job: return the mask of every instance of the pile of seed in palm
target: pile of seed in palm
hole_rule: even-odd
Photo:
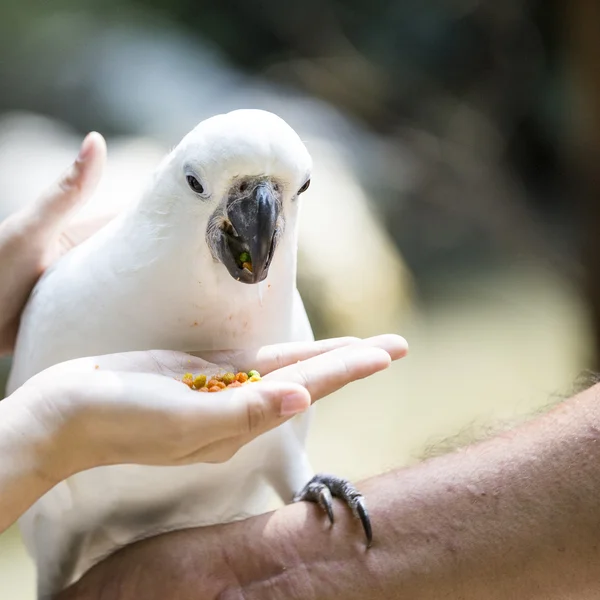
[[[239,372],[236,374],[230,372],[217,376],[213,376],[209,380],[205,374],[194,375],[190,373],[186,373],[182,378],[182,382],[193,390],[201,392],[218,392],[227,389],[240,387],[246,384],[262,380],[260,374],[255,370],[251,370],[247,372]]]

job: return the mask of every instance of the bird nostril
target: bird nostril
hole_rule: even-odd
[[[239,187],[240,191],[242,192],[246,191],[248,187],[248,183],[246,182],[242,182]]]

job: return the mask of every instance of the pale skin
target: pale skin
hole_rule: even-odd
[[[245,352],[206,353],[201,358],[178,352],[155,350],[84,358],[56,365],[40,373],[0,403],[0,477],[0,532],[6,529],[41,496],[59,482],[80,471],[99,466],[115,464],[178,465],[200,462],[221,462],[229,459],[247,442],[309,408],[312,403],[351,382],[382,370],[406,354],[406,342],[399,336],[385,335],[363,340],[343,338],[310,343],[279,344]],[[77,210],[93,190],[101,174],[106,154],[105,142],[99,134],[91,134],[85,139],[79,156],[55,186],[34,204],[0,223],[0,355],[12,352],[23,307],[37,279],[54,260],[96,231],[103,222],[76,221]],[[194,392],[178,380],[186,372],[214,374],[222,371],[259,369],[264,380],[220,393]]]
[[[331,528],[318,507],[304,503],[288,505],[274,512],[235,523],[166,534],[126,547],[90,570],[79,582],[58,596],[56,600],[128,600],[136,598],[171,600],[234,600],[335,600],[388,600],[593,600],[600,594],[600,387],[596,385],[530,422],[503,435],[407,469],[401,469],[363,482],[358,486],[368,501],[375,541],[368,551],[362,542],[359,526],[342,504],[336,506],[336,522]]]

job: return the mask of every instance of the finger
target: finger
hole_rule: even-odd
[[[401,336],[394,334],[382,334],[361,340],[356,343],[357,346],[376,347],[383,349],[389,354],[392,360],[397,360],[407,355],[408,351],[408,342]]]
[[[46,237],[54,234],[64,225],[66,221],[91,195],[99,182],[106,160],[106,143],[103,137],[97,132],[92,132],[86,136],[81,146],[78,157],[53,186],[48,190],[33,204],[27,210],[28,225],[39,235]]]
[[[286,366],[360,341],[360,338],[350,337],[335,338],[308,342],[293,342],[270,345],[247,351],[225,351],[202,353],[202,357],[211,363],[235,365],[235,369],[245,371],[255,369],[264,375]]]
[[[266,376],[265,380],[271,381],[275,380],[279,381],[283,380],[298,383],[308,390],[314,402],[322,397],[340,389],[349,383],[372,375],[389,367],[392,361],[403,355],[398,346],[401,343],[392,344],[387,337],[383,341],[390,351],[381,347],[360,343],[333,351],[281,369]]]
[[[193,413],[198,412],[202,418],[201,427],[206,433],[203,438],[206,442],[202,447],[203,454],[215,451],[218,455],[228,448],[235,452],[241,442],[246,443],[255,437],[280,425],[292,417],[307,410],[311,404],[311,398],[306,388],[292,382],[261,382],[234,389],[212,394],[201,394],[190,410],[190,424],[193,420]]]
[[[279,344],[262,347],[256,354],[255,359],[256,368],[260,373],[267,374],[290,365],[331,351],[340,348],[359,342],[361,338],[349,337],[342,337],[310,342],[296,342],[284,344]]]
[[[246,356],[242,356],[242,370],[255,369],[264,375],[285,367],[335,350],[353,345],[371,347],[378,347],[388,352],[393,361],[405,356],[408,350],[408,345],[405,339],[400,336],[391,334],[385,334],[363,339],[352,337],[344,337],[328,339],[314,342],[296,342],[266,346]]]

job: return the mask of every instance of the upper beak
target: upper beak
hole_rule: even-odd
[[[249,254],[252,267],[252,274],[248,273],[241,279],[248,283],[256,283],[266,278],[274,250],[274,241],[279,213],[279,205],[269,184],[261,181],[246,198],[228,200],[227,215],[235,231],[237,239],[246,247]],[[229,246],[232,252],[236,251],[238,244],[234,244]],[[233,256],[234,261],[238,261],[238,256]]]

